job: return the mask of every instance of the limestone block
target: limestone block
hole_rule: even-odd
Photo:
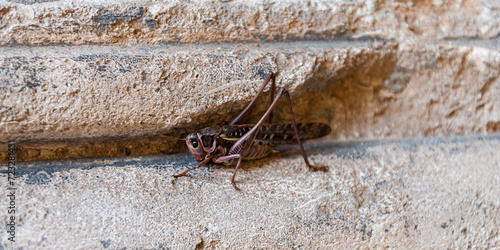
[[[32,162],[19,164],[17,188],[19,224],[17,230],[16,244],[12,245],[3,235],[2,244],[7,247],[27,248],[102,248],[213,249],[262,247],[283,249],[300,248],[396,248],[401,249],[430,248],[494,248],[499,245],[500,183],[500,137],[491,135],[486,137],[432,138],[417,140],[349,142],[312,144],[308,149],[312,162],[330,166],[330,172],[309,172],[296,148],[284,148],[281,154],[258,161],[245,162],[235,179],[242,191],[235,191],[230,182],[233,169],[209,165],[175,181],[171,175],[193,166],[195,162],[189,154],[161,155],[103,159],[70,160],[55,162]],[[0,199],[0,207],[7,208],[7,199]],[[1,188],[0,197],[6,197],[8,190]],[[0,219],[7,222],[6,213],[0,213]]]
[[[311,0],[307,1],[214,1],[210,0],[184,1],[179,0],[162,2],[158,1],[119,1],[115,2],[103,1],[42,1],[17,0],[13,1],[2,1],[0,12],[2,23],[0,39],[0,45],[95,44],[149,44],[236,41],[326,40],[337,39],[378,39],[411,42],[422,40],[425,42],[446,39],[451,40],[473,38],[488,39],[497,37],[500,32],[500,6],[495,0],[471,1],[464,3],[457,1],[346,1]]]
[[[122,1],[112,3],[105,1],[41,1],[18,0],[0,2],[0,45],[4,45],[0,58],[0,86],[2,90],[0,112],[0,158],[6,159],[6,140],[16,139],[19,147],[20,160],[55,159],[100,156],[125,156],[168,151],[173,143],[172,139],[156,137],[159,133],[177,137],[188,131],[208,125],[224,123],[237,114],[252,97],[262,78],[271,70],[278,74],[278,85],[291,90],[298,120],[328,122],[333,128],[331,139],[376,138],[487,133],[499,131],[498,92],[498,35],[500,31],[500,6],[494,1],[488,0],[466,3],[450,1],[388,2],[362,1],[273,1],[264,3],[252,1],[170,1],[166,2]],[[266,106],[261,104],[248,122],[255,121]],[[287,123],[287,115],[278,111],[278,116]]]
[[[81,46],[77,48],[58,46],[23,48],[3,48],[0,57],[3,95],[0,113],[2,130],[0,136],[2,141],[14,139],[27,145],[20,145],[21,159],[43,159],[93,156],[85,148],[91,145],[74,144],[46,145],[41,147],[27,144],[43,141],[89,141],[151,140],[152,147],[145,149],[142,142],[123,144],[110,151],[106,145],[102,150],[116,153],[103,154],[93,149],[95,156],[131,155],[153,153],[167,150],[173,143],[155,137],[161,134],[178,136],[204,126],[226,123],[236,116],[255,94],[266,73],[277,72],[277,85],[291,91],[296,117],[300,122],[321,121],[332,125],[332,138],[346,140],[357,138],[371,139],[485,133],[497,131],[500,120],[499,87],[500,52],[488,47],[471,47],[447,45],[404,46],[355,42],[299,42],[294,43],[248,44],[203,44],[144,47]],[[263,98],[249,122],[255,122],[266,107],[268,98]],[[277,121],[289,122],[288,110],[278,106]]]

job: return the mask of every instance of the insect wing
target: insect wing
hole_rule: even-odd
[[[258,142],[262,142],[261,144],[269,145],[290,144],[295,144],[297,141],[294,130],[293,124],[268,124],[262,126],[255,139]],[[321,123],[298,123],[297,127],[300,136],[302,140],[306,140],[315,139],[327,135],[332,131],[329,125]],[[220,137],[229,141],[236,141],[249,131],[250,131],[253,125],[227,125],[229,126],[224,126],[223,131]]]

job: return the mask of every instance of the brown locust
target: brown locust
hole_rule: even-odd
[[[201,161],[198,165],[172,176],[176,178],[186,175],[190,171],[199,168],[211,161],[215,163],[227,165],[236,165],[231,181],[234,189],[239,190],[235,183],[235,177],[242,160],[249,160],[262,158],[275,151],[272,146],[283,144],[291,144],[297,142],[306,165],[311,171],[327,171],[327,168],[323,166],[314,166],[310,164],[308,160],[302,145],[301,138],[305,140],[318,138],[329,134],[331,130],[329,125],[321,123],[302,123],[296,124],[288,91],[282,88],[278,88],[276,97],[274,96],[275,90],[275,75],[271,73],[267,75],[257,94],[246,108],[234,119],[228,125],[207,127],[197,131],[188,135],[185,141],[189,150],[194,157],[196,161]],[[252,125],[244,124],[237,124],[244,120],[255,103],[256,99],[260,96],[266,86],[271,81],[271,102],[269,107],[265,113],[257,123]],[[287,98],[292,124],[272,124],[272,113],[279,99],[284,96]],[[270,124],[263,124],[267,118]]]

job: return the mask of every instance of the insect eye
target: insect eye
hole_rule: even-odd
[[[193,138],[194,139],[190,139],[191,145],[192,143],[193,148],[197,148],[198,146],[198,140]]]
[[[191,134],[187,137],[187,141],[194,149],[198,148],[198,138],[196,134]]]

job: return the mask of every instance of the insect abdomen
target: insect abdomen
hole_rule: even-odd
[[[280,144],[297,143],[296,135],[292,124],[271,124],[269,125],[263,125],[260,130],[255,139],[255,140],[268,142],[275,145]],[[332,131],[329,125],[321,123],[298,123],[297,128],[301,140],[307,140],[319,138],[323,136],[327,135]]]
[[[274,151],[273,150],[271,147],[265,146],[252,146],[244,153],[243,158],[245,160],[250,160],[257,159],[265,157],[270,153]]]
[[[296,135],[292,124],[265,124],[260,129],[255,139],[254,143],[258,143],[258,145],[269,145],[292,144],[297,142]],[[322,123],[298,123],[297,126],[301,140],[306,140],[315,139],[327,135],[332,131],[329,125]],[[230,125],[222,127],[224,128],[220,137],[228,141],[236,141],[239,139],[252,129],[252,125]]]

